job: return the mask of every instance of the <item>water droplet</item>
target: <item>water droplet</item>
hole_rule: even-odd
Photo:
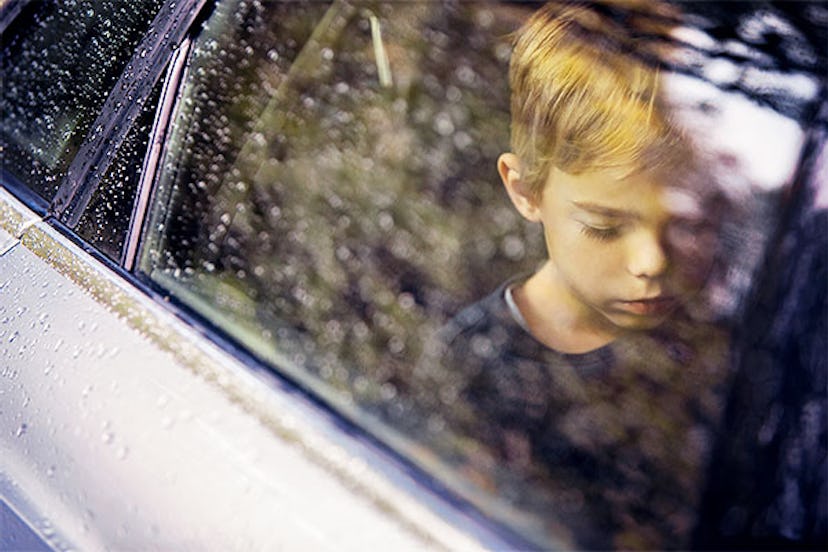
[[[106,431],[102,435],[102,442],[105,444],[109,444],[113,442],[114,438],[114,434],[111,432]]]
[[[22,423],[18,428],[15,433],[15,437],[20,437],[26,433],[28,428],[28,427],[26,423]]]

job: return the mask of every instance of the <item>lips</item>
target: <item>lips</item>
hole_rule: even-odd
[[[655,297],[657,298],[644,299],[632,301],[623,301],[620,303],[623,310],[635,314],[645,316],[654,316],[666,314],[675,308],[677,301],[676,297]]]

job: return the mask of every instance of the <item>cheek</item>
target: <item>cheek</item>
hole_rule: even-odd
[[[575,287],[587,288],[603,288],[609,281],[617,278],[618,273],[624,269],[623,258],[623,245],[620,241],[604,242],[593,239],[585,235],[577,224],[551,227],[545,230],[547,245],[550,257]]]
[[[578,254],[579,249],[576,236],[564,225],[544,224],[544,235],[547,248],[550,257],[558,264],[564,264],[574,255]]]
[[[616,280],[624,271],[624,263],[623,244],[617,241],[609,242],[600,242],[581,235],[576,239],[572,240],[568,249],[569,264],[574,267],[573,273],[581,280],[594,286],[603,287],[612,280]]]

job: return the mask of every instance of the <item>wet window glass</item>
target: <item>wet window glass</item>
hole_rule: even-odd
[[[159,81],[150,95],[141,112],[116,153],[113,161],[97,188],[79,221],[75,232],[115,262],[119,262],[131,221],[134,202],[143,171],[143,166],[163,81]]]
[[[603,2],[587,8],[507,2],[252,2],[221,1],[197,39],[155,191],[139,261],[139,274],[223,331],[251,353],[396,449],[488,516],[540,548],[687,548],[691,543],[707,470],[732,380],[732,329],[745,305],[793,184],[818,100],[822,57],[810,28],[800,32],[785,12],[742,6],[736,15],[694,4],[635,6]]]
[[[68,2],[29,2],[2,35],[2,118],[3,168],[43,198],[49,201],[58,188],[73,155],[77,152],[106,98],[133,53],[133,49],[144,35],[161,4],[158,0],[128,2],[72,0]]]

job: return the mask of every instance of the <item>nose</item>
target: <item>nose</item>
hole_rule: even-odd
[[[630,274],[638,278],[656,278],[664,274],[668,267],[669,261],[662,242],[661,236],[656,233],[648,232],[642,232],[638,237],[638,239],[632,240],[628,254],[628,264],[627,268]]]

